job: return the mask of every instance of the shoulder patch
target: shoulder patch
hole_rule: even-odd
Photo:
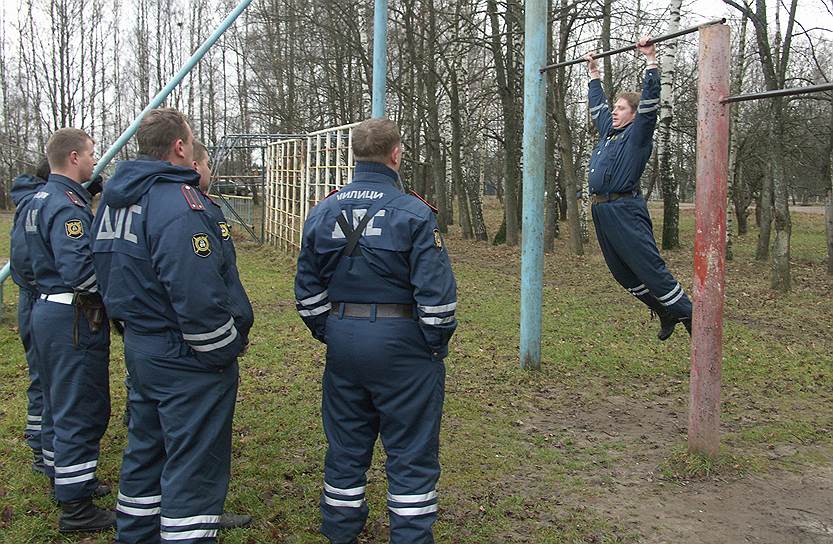
[[[199,196],[198,191],[191,186],[184,183],[181,187],[181,191],[187,203],[192,210],[198,210],[200,211],[205,210],[205,206]]]
[[[414,191],[412,189],[409,193],[409,194],[417,198],[425,204],[431,209],[434,214],[438,214],[438,209],[434,206],[429,203],[426,199]]]
[[[223,240],[229,240],[231,235],[231,228],[229,224],[225,222],[218,222],[220,229],[221,236]]]
[[[434,229],[433,232],[434,240],[434,244],[437,249],[442,249],[443,246],[441,233],[440,233],[439,229]]]
[[[84,232],[83,225],[80,219],[73,219],[65,222],[65,226],[66,234],[69,238],[77,239],[83,236]]]
[[[73,191],[67,190],[65,193],[70,201],[75,205],[84,208],[86,207],[86,203],[77,195]]]
[[[192,236],[192,242],[193,250],[195,254],[201,257],[208,257],[211,253],[211,248],[209,238],[206,233],[197,233]]]

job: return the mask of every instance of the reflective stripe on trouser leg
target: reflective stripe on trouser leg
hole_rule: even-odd
[[[32,340],[31,329],[31,313],[36,297],[26,290],[20,288],[18,308],[18,325],[19,335],[24,348],[25,356],[27,363],[29,379],[29,385],[27,389],[27,415],[24,435],[29,446],[38,457],[42,457],[42,430],[43,392],[36,359],[37,355],[35,346]]]
[[[49,380],[49,399],[53,428],[55,492],[57,501],[68,502],[91,497],[98,484],[95,473],[99,451],[99,443],[109,420],[109,328],[105,325],[96,333],[91,333],[86,319],[80,317],[78,325],[78,348],[73,343],[74,306],[39,301],[35,303],[32,316],[33,336],[38,346],[38,355],[49,357],[41,364]]]
[[[631,198],[593,206],[593,218],[597,225],[597,231],[603,231],[606,242],[622,264],[638,279],[629,284],[623,283],[626,288],[642,284],[649,289],[650,294],[661,302],[663,307],[678,320],[691,318],[691,302],[681,286],[669,271],[659,252],[653,234],[651,219],[644,201],[640,198]]]
[[[128,444],[123,457],[116,510],[117,518],[117,541],[126,544],[156,544],[160,542],[160,518],[162,497],[160,480],[165,457],[164,448],[164,439],[157,412],[155,402],[142,396],[141,385],[129,389],[130,424],[128,430]],[[129,366],[133,361],[126,357]]]
[[[350,354],[327,348],[327,367],[323,374],[322,417],[324,431],[328,441],[328,448],[325,460],[324,483],[320,503],[322,518],[321,532],[333,543],[353,543],[367,521],[368,507],[365,500],[366,472],[371,462],[373,448],[378,432],[378,416],[374,409],[368,392],[361,384],[359,375],[349,370],[350,366],[358,363],[349,361]],[[332,325],[328,324],[328,331],[336,332],[340,328],[350,327],[347,321],[330,317],[327,323],[338,322]]]
[[[432,527],[437,518],[438,496],[436,488],[440,473],[438,453],[440,424],[444,395],[444,366],[441,362],[421,361],[422,368],[417,367],[412,380],[403,384],[408,391],[407,397],[402,394],[373,396],[382,414],[380,432],[387,454],[386,468],[388,479],[387,503],[391,529],[390,544],[429,544],[434,542]],[[408,398],[406,404],[397,399]]]
[[[140,383],[146,388],[148,380],[152,382],[153,397],[159,400],[158,407],[160,424],[165,434],[165,448],[167,456],[162,470],[161,481],[162,505],[160,523],[161,541],[183,544],[215,542],[227,492],[230,472],[232,423],[238,384],[238,366],[236,361],[221,371],[214,369],[199,372],[171,370],[164,361],[157,365],[150,357],[142,368],[129,367],[133,387]],[[182,357],[190,359],[187,364],[200,364],[197,360],[190,357]]]

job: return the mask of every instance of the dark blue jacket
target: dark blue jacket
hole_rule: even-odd
[[[447,353],[447,344],[456,327],[456,284],[446,249],[441,238],[433,211],[420,198],[401,192],[397,172],[379,163],[357,162],[352,182],[314,207],[305,222],[295,284],[296,305],[301,316],[316,338],[323,342],[327,315],[333,302],[416,304],[422,333],[430,350],[442,357]],[[346,244],[345,236],[337,222],[340,213],[355,227],[374,204],[389,199],[388,203],[375,213],[359,241],[361,256],[341,256]]]
[[[12,279],[21,288],[34,291],[34,274],[25,235],[24,221],[26,206],[34,195],[46,181],[34,175],[24,174],[14,179],[11,190],[11,196],[16,208],[14,216],[10,238],[10,266]]]
[[[114,174],[105,186],[93,227],[95,264],[108,314],[113,319],[124,321],[127,331],[147,335],[175,333],[185,341],[199,362],[210,367],[224,367],[232,364],[247,341],[251,320],[236,317],[232,297],[237,287],[227,285],[230,264],[224,252],[221,227],[211,211],[212,203],[197,189],[199,176],[194,170],[151,158],[119,162]]]
[[[91,198],[87,190],[78,183],[64,176],[52,173],[46,183],[30,198],[23,218],[25,237],[31,260],[37,291],[43,294],[69,293],[73,292],[92,293],[98,291],[90,244],[90,229],[93,217],[89,204]]]
[[[592,79],[589,83],[589,103],[591,116],[600,134],[600,139],[591,156],[589,167],[589,189],[591,194],[626,193],[639,191],[639,181],[652,152],[652,139],[657,120],[660,97],[660,76],[656,67],[646,71],[640,102],[634,120],[624,128],[618,129],[613,128],[610,108],[599,79]]]

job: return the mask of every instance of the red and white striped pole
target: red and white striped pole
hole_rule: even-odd
[[[700,29],[698,65],[699,69],[696,184],[695,206],[696,226],[694,253],[694,305],[691,359],[688,443],[689,451],[715,457],[719,452],[720,399],[726,250],[726,221],[729,129],[729,106],[720,102],[729,95],[730,29],[725,25],[714,25]]]

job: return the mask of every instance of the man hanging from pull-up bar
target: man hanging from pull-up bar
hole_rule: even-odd
[[[600,134],[599,142],[593,151],[589,166],[589,188],[593,204],[592,215],[598,240],[605,259],[614,278],[633,295],[659,315],[661,327],[657,338],[665,341],[673,332],[677,322],[682,322],[690,335],[692,306],[681,285],[668,270],[658,250],[647,205],[640,192],[640,178],[651,155],[653,134],[656,124],[660,98],[660,76],[657,65],[655,44],[649,44],[650,38],[643,36],[635,47],[646,57],[647,63],[642,93],[621,93],[615,102],[611,113],[600,80],[598,65],[592,54],[586,56],[590,76],[589,89],[589,104],[591,116]]]

